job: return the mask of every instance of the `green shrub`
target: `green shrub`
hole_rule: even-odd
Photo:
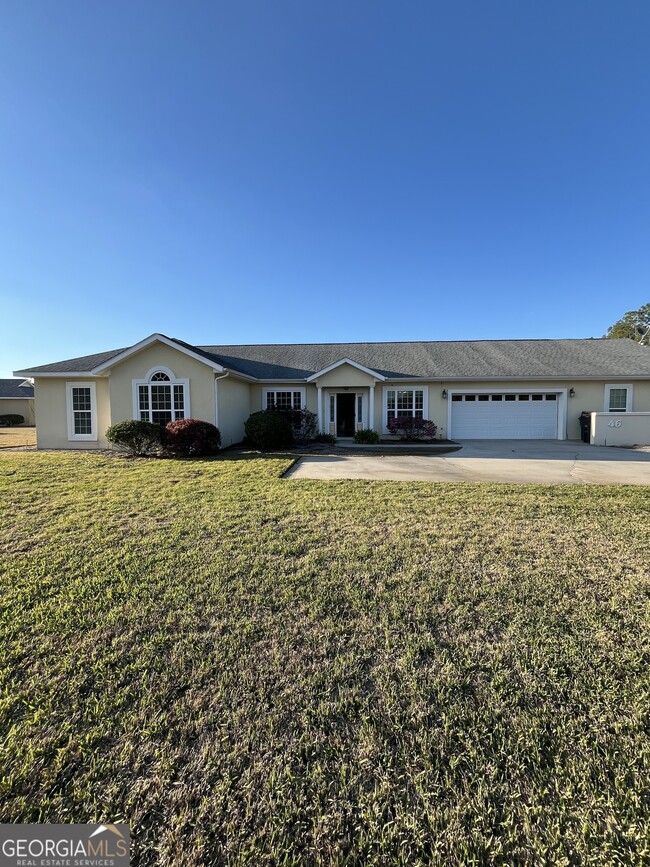
[[[300,409],[292,409],[280,408],[273,404],[267,408],[267,412],[281,413],[289,422],[292,429],[292,437],[294,443],[305,443],[313,440],[316,433],[318,420],[316,414],[304,408]]]
[[[333,434],[327,433],[320,433],[315,435],[312,442],[319,443],[331,444],[334,445],[337,440]]]
[[[291,423],[284,413],[272,410],[270,411],[260,411],[252,414],[245,423],[245,439],[247,444],[262,451],[269,451],[290,448],[293,442],[293,432]]]
[[[165,430],[164,443],[166,451],[176,457],[193,457],[213,455],[218,452],[221,444],[221,436],[219,430],[211,423],[197,419],[188,418],[167,423]]]
[[[106,439],[120,450],[131,456],[143,456],[156,453],[162,450],[165,431],[162,426],[145,421],[133,420],[126,420],[110,426],[106,432]]]
[[[379,434],[374,429],[367,428],[355,432],[354,437],[354,442],[358,444],[375,444],[379,443]]]
[[[22,415],[16,414],[5,414],[0,416],[0,427],[10,427],[18,425],[23,424],[25,419]]]

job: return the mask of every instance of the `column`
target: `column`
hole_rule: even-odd
[[[317,427],[318,433],[323,433],[323,419],[322,396],[322,388],[319,384],[317,387]]]

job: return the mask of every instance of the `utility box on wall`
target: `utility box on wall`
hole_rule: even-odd
[[[590,444],[594,445],[628,447],[639,445],[650,445],[650,412],[613,413],[609,412],[591,412]]]

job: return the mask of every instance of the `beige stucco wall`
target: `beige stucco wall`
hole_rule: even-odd
[[[229,376],[218,380],[217,384],[218,406],[218,425],[221,435],[222,447],[240,443],[244,436],[244,424],[251,413],[251,386],[246,382]]]
[[[186,416],[214,423],[215,419],[214,372],[210,367],[165,344],[155,343],[120,363],[111,369],[109,378],[110,388],[111,418],[112,424],[134,418],[132,380],[144,379],[153,367],[162,366],[170,369],[178,379],[189,379],[190,406]]]
[[[642,412],[640,413],[592,413],[591,420],[591,445],[627,447],[637,445],[650,445],[650,412]]]
[[[106,429],[111,425],[108,379],[95,377],[91,378],[72,377],[68,380],[56,378],[36,378],[34,382],[37,443],[38,448],[53,449],[83,449],[108,448],[108,443],[104,436]],[[66,393],[66,385],[67,381],[78,383],[94,383],[96,391],[97,415],[97,441],[69,441],[68,436]]]
[[[329,388],[336,387],[348,387],[353,388],[372,385],[375,380],[369,375],[351,365],[344,364],[318,378],[318,385]]]
[[[34,402],[34,398],[14,399],[3,399],[0,399],[0,415],[17,414],[23,416],[24,420],[24,426],[33,425],[35,419]]]

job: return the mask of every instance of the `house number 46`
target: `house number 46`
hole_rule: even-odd
[[[622,422],[619,418],[618,420],[613,420],[608,423],[608,426],[612,428],[619,428],[622,426]]]

